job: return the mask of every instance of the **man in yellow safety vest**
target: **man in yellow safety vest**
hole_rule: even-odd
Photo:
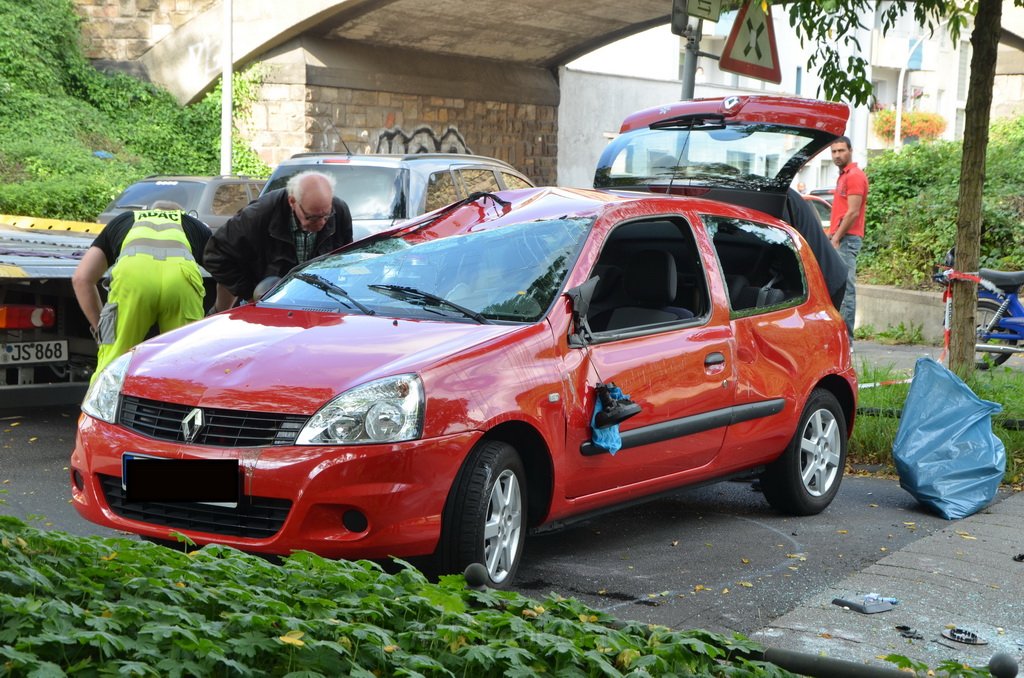
[[[175,203],[156,203],[152,209],[121,213],[106,225],[83,256],[72,278],[75,295],[98,344],[97,364],[93,379],[106,365],[144,339],[155,323],[162,333],[204,317],[204,284],[200,268],[202,254],[211,233],[205,224],[181,211]],[[102,304],[98,284],[109,267],[111,280],[106,303]]]

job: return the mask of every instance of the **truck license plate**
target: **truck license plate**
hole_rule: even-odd
[[[66,362],[69,357],[67,340],[57,340],[55,341],[19,342],[0,344],[0,365],[34,364],[41,363]]]

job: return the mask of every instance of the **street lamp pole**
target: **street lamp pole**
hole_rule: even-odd
[[[695,27],[687,24],[682,36],[686,39],[682,72],[681,77],[682,87],[681,100],[690,100],[694,98],[697,64],[697,60],[701,53],[699,49],[702,31],[703,20],[698,18]]]
[[[233,51],[232,36],[233,31],[232,10],[232,0],[222,0],[223,4],[222,56],[222,79],[220,155],[220,175],[232,175],[232,144],[233,112],[232,108],[233,90],[232,76],[233,64],[232,55]]]

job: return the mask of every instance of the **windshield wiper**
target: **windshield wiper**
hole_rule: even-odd
[[[367,307],[349,295],[344,289],[319,275],[310,273],[301,272],[294,274],[293,277],[309,284],[325,292],[332,297],[344,304],[351,303],[359,310],[367,315],[375,315],[375,311]]]
[[[481,314],[438,295],[407,286],[388,284],[374,284],[366,286],[395,298],[406,300],[414,299],[426,302],[431,302],[436,305],[450,308],[457,311],[481,324],[491,324],[491,321]]]

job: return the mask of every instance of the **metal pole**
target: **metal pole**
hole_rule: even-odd
[[[222,0],[223,4],[222,56],[222,95],[221,104],[222,108],[221,123],[220,154],[220,175],[232,175],[232,140],[233,118],[232,102],[233,96],[232,76],[233,64],[232,54],[233,50],[232,37],[233,30],[232,11],[232,0]]]
[[[694,98],[695,80],[703,20],[698,18],[695,28],[688,25],[682,35],[687,39],[684,48],[684,58],[681,77],[682,85],[681,100],[690,100]]]

